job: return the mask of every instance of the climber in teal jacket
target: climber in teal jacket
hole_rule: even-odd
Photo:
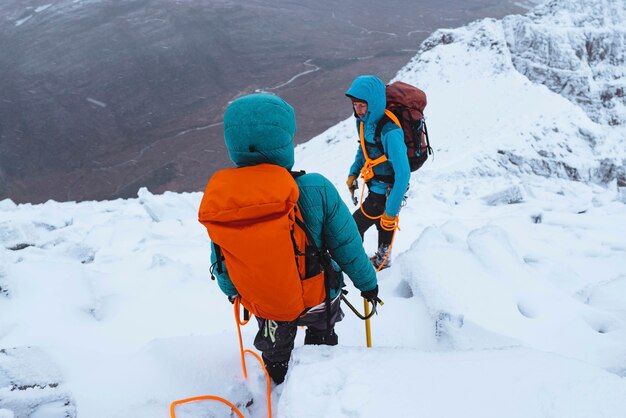
[[[370,218],[381,216],[381,220],[392,221],[397,217],[410,180],[410,168],[402,129],[392,122],[386,123],[382,128],[380,138],[383,149],[379,149],[374,139],[377,126],[384,114],[386,103],[385,85],[378,77],[366,75],[356,78],[346,93],[352,102],[358,133],[362,124],[366,150],[370,159],[374,160],[383,155],[387,155],[387,161],[373,167],[374,177],[367,182],[369,193],[362,206],[352,214],[362,239],[366,230],[375,224],[378,230],[378,249],[371,259],[372,264],[378,269],[390,266],[389,253],[393,232],[383,229],[379,220]],[[365,162],[360,140],[355,159],[350,169],[347,183],[349,190],[353,194],[358,185],[356,181]],[[363,212],[371,216],[366,216]]]
[[[377,299],[378,286],[375,272],[364,250],[356,224],[332,183],[320,174],[308,173],[295,178],[300,193],[297,203],[303,218],[318,248],[327,248],[338,270],[346,274],[365,298],[372,301]],[[276,95],[263,93],[244,96],[234,101],[227,107],[224,117],[224,133],[226,146],[231,160],[238,167],[250,166],[265,163],[275,164],[291,170],[294,164],[294,147],[293,138],[296,128],[295,114],[292,107]],[[263,354],[263,360],[270,375],[277,384],[284,380],[298,325],[307,326],[304,344],[318,344],[337,345],[338,338],[333,325],[343,317],[340,307],[340,289],[334,289],[331,293],[331,330],[327,329],[326,305],[322,304],[311,309],[307,315],[291,322],[269,321],[258,317],[259,329],[254,344]],[[238,293],[223,264],[222,274],[216,274],[218,283],[222,291],[232,300]],[[212,263],[216,262],[215,248],[212,244]],[[340,272],[340,281],[343,288],[343,276]]]

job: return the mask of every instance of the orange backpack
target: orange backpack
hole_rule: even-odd
[[[329,305],[330,274],[323,273],[330,261],[327,251],[320,254],[304,223],[297,204],[299,190],[291,172],[282,167],[271,164],[261,164],[254,166],[225,169],[215,173],[208,182],[199,209],[199,221],[205,226],[218,254],[217,262],[221,264],[220,253],[229,275],[241,298],[241,302],[247,310],[259,317],[272,320],[291,321],[306,313],[307,309],[326,301]]]

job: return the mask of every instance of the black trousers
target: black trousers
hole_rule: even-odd
[[[373,225],[376,225],[378,232],[378,248],[382,245],[390,245],[393,237],[393,231],[386,231],[381,227],[379,219],[370,219],[363,214],[361,208],[358,208],[353,214],[353,218],[355,221],[362,239],[363,240],[365,232]],[[386,204],[387,195],[369,192],[369,194],[363,202],[362,208],[368,215],[373,217],[382,215],[384,213]]]
[[[257,317],[259,329],[254,341],[254,346],[263,353],[263,358],[273,363],[286,362],[289,360],[293,348],[298,326],[306,326],[309,332],[325,334],[327,329],[327,322],[326,309],[311,313],[306,315],[293,321],[272,321]],[[344,315],[340,307],[340,297],[336,297],[331,304],[331,310],[330,325],[332,329],[335,324],[343,319]]]

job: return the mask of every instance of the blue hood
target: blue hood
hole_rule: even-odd
[[[231,160],[238,167],[257,165],[263,163],[268,163],[278,165],[290,170],[294,163],[294,148],[293,139],[296,129],[296,123],[294,109],[286,102],[276,95],[265,93],[247,95],[237,99],[228,106],[224,115],[224,133],[225,143]]]
[[[383,116],[386,105],[386,101],[385,84],[377,77],[369,75],[356,77],[351,86],[346,92],[346,96],[365,101],[368,103],[368,111],[362,120],[366,125],[371,124],[375,125]]]

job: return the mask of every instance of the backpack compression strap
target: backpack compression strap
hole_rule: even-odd
[[[296,217],[295,220],[296,224],[305,232],[307,239],[317,254],[323,270],[324,274],[325,301],[326,313],[326,324],[327,326],[326,331],[327,335],[330,335],[331,329],[331,306],[330,291],[331,287],[338,288],[339,284],[336,277],[336,273],[334,270],[328,250],[320,251],[315,242],[315,241],[308,228],[300,218]],[[333,280],[336,283],[331,283],[331,272]]]

